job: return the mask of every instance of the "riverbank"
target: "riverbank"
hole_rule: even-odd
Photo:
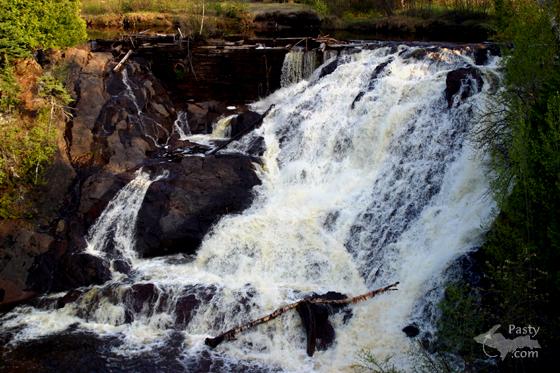
[[[126,7],[124,3],[84,1],[82,16],[87,22],[90,38],[112,38],[122,32],[175,33],[179,28],[184,35],[199,35],[212,38],[226,37],[234,35],[246,38],[258,36],[276,37],[329,35],[341,39],[421,40],[426,41],[478,42],[490,40],[495,31],[495,22],[491,14],[480,10],[464,11],[434,9],[422,9],[401,11],[389,16],[374,12],[364,13],[320,14],[310,5],[290,3],[242,3],[238,2],[210,3],[203,8],[201,4],[193,2],[176,2],[170,1],[163,5],[158,2],[132,8]]]

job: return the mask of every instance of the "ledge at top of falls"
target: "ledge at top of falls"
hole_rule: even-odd
[[[417,47],[429,51],[435,48],[445,48],[455,50],[469,49],[474,53],[478,64],[484,64],[488,52],[499,55],[499,45],[489,43],[412,42],[390,41],[340,41],[329,38],[295,37],[273,38],[247,38],[210,39],[206,41],[194,40],[170,34],[147,35],[135,34],[109,40],[96,40],[89,42],[93,51],[102,52],[111,52],[117,58],[121,58],[130,50],[134,50],[134,57],[149,64],[154,75],[163,82],[176,106],[184,105],[184,102],[205,102],[210,101],[227,102],[234,105],[242,105],[266,96],[280,88],[282,71],[286,55],[295,48],[317,52],[317,66],[324,62],[323,51],[350,52],[356,49],[372,49],[402,45]]]

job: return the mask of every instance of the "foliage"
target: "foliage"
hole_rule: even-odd
[[[366,350],[362,350],[358,355],[358,361],[354,368],[359,371],[365,371],[375,373],[400,373],[400,371],[390,362],[393,356],[389,356],[382,360],[377,358],[372,352]]]
[[[51,104],[55,105],[60,108],[64,108],[72,102],[72,98],[65,88],[62,82],[53,76],[53,73],[48,72],[41,76],[38,83],[39,87],[39,96],[48,100]]]
[[[514,47],[506,50],[504,69],[505,89],[495,97],[496,104],[479,137],[480,145],[491,151],[495,177],[493,185],[496,197],[500,204],[501,213],[491,228],[480,252],[484,274],[482,305],[485,309],[484,321],[491,323],[540,326],[541,330],[538,337],[539,342],[544,348],[537,361],[521,361],[517,359],[506,359],[504,369],[519,369],[521,364],[547,364],[554,358],[552,351],[559,349],[560,341],[560,307],[550,300],[560,297],[560,180],[560,65],[560,39],[553,21],[558,18],[558,0],[540,4],[531,0],[498,0],[496,6],[503,40],[512,42]],[[465,287],[456,302],[457,308],[451,302],[443,312],[443,320],[454,314],[464,313],[466,319],[475,319],[481,315],[481,309],[463,310],[459,308],[474,294]],[[440,331],[440,338],[451,342],[469,337],[444,326]]]
[[[85,23],[80,17],[80,2],[76,0],[0,0],[0,42],[0,54],[18,58],[29,56],[36,49],[62,48],[75,45],[84,41],[87,37]]]
[[[50,163],[56,149],[56,139],[57,133],[54,121],[62,118],[71,99],[61,83],[50,72],[39,78],[37,83],[38,95],[44,102],[38,109],[18,110],[20,89],[12,63],[18,59],[30,57],[38,49],[55,49],[68,47],[86,40],[85,22],[80,18],[80,0],[0,0],[0,55],[2,59],[0,63],[0,218],[9,218],[25,216],[29,211],[29,202],[28,193],[41,184],[44,171]]]
[[[313,6],[318,13],[324,15],[330,14],[331,15],[341,16],[346,13],[359,14],[380,13],[387,16],[391,16],[400,12],[407,15],[427,17],[439,12],[474,13],[489,13],[493,8],[492,0],[404,0],[400,1],[394,0],[303,0],[300,2]]]
[[[7,218],[19,217],[26,214],[29,207],[26,198],[26,193],[34,187],[41,184],[44,171],[50,162],[56,149],[55,143],[56,132],[51,123],[50,112],[49,108],[43,108],[32,122],[26,122],[21,116],[15,116],[7,120],[0,121],[0,218]]]
[[[482,307],[480,297],[477,291],[464,282],[460,280],[447,285],[445,295],[439,305],[440,309],[442,315],[438,321],[438,335],[440,343],[439,348],[443,351],[460,354],[468,364],[479,357],[480,346],[474,341],[473,337],[481,333],[487,325],[487,319],[486,310]]]
[[[227,18],[237,19],[241,19],[243,15],[247,10],[246,4],[240,2],[232,1],[227,1],[225,2],[215,2],[214,7],[216,16],[223,16]]]
[[[18,96],[20,92],[20,89],[15,78],[13,68],[6,60],[0,67],[0,112],[10,112],[15,109],[19,102]]]

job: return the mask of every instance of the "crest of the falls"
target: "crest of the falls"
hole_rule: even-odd
[[[267,148],[260,174],[263,184],[255,188],[255,199],[251,207],[242,214],[222,218],[206,238],[193,262],[158,259],[134,259],[134,276],[125,284],[110,284],[125,295],[131,281],[153,284],[170,299],[164,307],[143,311],[130,325],[125,322],[123,304],[104,301],[85,319],[80,311],[100,292],[96,287],[91,295],[60,310],[36,311],[29,309],[12,315],[5,325],[26,325],[18,336],[19,340],[58,331],[76,323],[86,330],[125,336],[121,353],[131,353],[156,342],[177,324],[172,309],[186,287],[201,303],[185,328],[185,355],[201,353],[204,338],[260,316],[313,292],[337,291],[351,296],[399,280],[399,290],[353,307],[354,315],[346,324],[340,314],[333,321],[337,336],[334,347],[308,358],[305,352],[305,337],[297,314],[289,314],[240,336],[237,341],[222,344],[216,352],[229,361],[255,361],[264,366],[293,371],[348,371],[363,348],[380,359],[391,356],[396,367],[406,370],[416,365],[416,344],[400,330],[414,319],[425,332],[433,327],[421,313],[440,298],[437,289],[453,261],[480,244],[485,228],[493,217],[495,205],[489,195],[484,154],[476,153],[469,141],[474,111],[484,109],[490,85],[450,109],[444,96],[447,73],[474,62],[463,52],[441,49],[422,58],[406,57],[411,47],[381,48],[339,57],[338,67],[330,74],[310,82],[288,79],[291,84],[252,106],[262,113],[274,102],[275,106],[254,135],[264,136]],[[112,240],[123,256],[135,257],[132,247],[124,245],[135,240],[124,221],[132,220],[152,179],[141,173],[112,200],[99,221],[113,222],[92,232],[87,242],[98,250]],[[495,64],[479,67],[486,82],[497,78]],[[380,64],[386,64],[373,79],[372,74]],[[200,295],[207,288],[212,287],[212,296]],[[294,71],[304,65],[296,61]],[[304,60],[303,54],[292,57]]]

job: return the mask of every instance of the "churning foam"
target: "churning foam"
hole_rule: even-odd
[[[137,280],[153,284],[175,297],[188,285],[214,286],[215,296],[200,306],[186,329],[185,354],[198,354],[203,347],[203,338],[260,316],[312,292],[338,291],[352,296],[400,280],[399,290],[352,307],[355,316],[345,325],[341,316],[335,316],[336,345],[309,358],[305,352],[305,338],[298,315],[291,312],[219,346],[216,351],[231,361],[248,360],[290,371],[350,371],[360,350],[366,349],[381,360],[389,356],[397,367],[406,370],[417,364],[416,344],[400,330],[413,320],[420,322],[422,331],[430,331],[432,326],[420,313],[439,299],[439,292],[430,291],[442,283],[442,275],[455,259],[480,244],[485,228],[494,216],[495,203],[489,198],[484,155],[478,154],[468,142],[474,109],[483,109],[489,85],[457,107],[449,109],[443,94],[447,72],[473,62],[467,55],[443,49],[420,60],[402,57],[413,48],[402,46],[395,50],[382,48],[339,57],[339,67],[324,78],[291,84],[252,106],[263,113],[272,102],[276,105],[252,136],[264,136],[267,147],[260,175],[263,183],[255,188],[256,196],[252,206],[241,214],[222,218],[206,238],[194,261],[180,264],[163,259],[138,259],[133,262]],[[24,339],[59,330],[75,322],[92,331],[124,335],[131,353],[172,328],[172,310],[147,311],[132,324],[123,323],[119,304],[100,304],[98,313],[85,320],[76,315],[84,300],[59,310],[42,311],[25,308],[12,315],[5,323],[27,325],[18,337]],[[383,62],[389,63],[371,84],[372,71]],[[497,76],[495,66],[480,67],[485,76]],[[101,250],[101,244],[89,249]],[[124,197],[123,203],[133,203]]]

